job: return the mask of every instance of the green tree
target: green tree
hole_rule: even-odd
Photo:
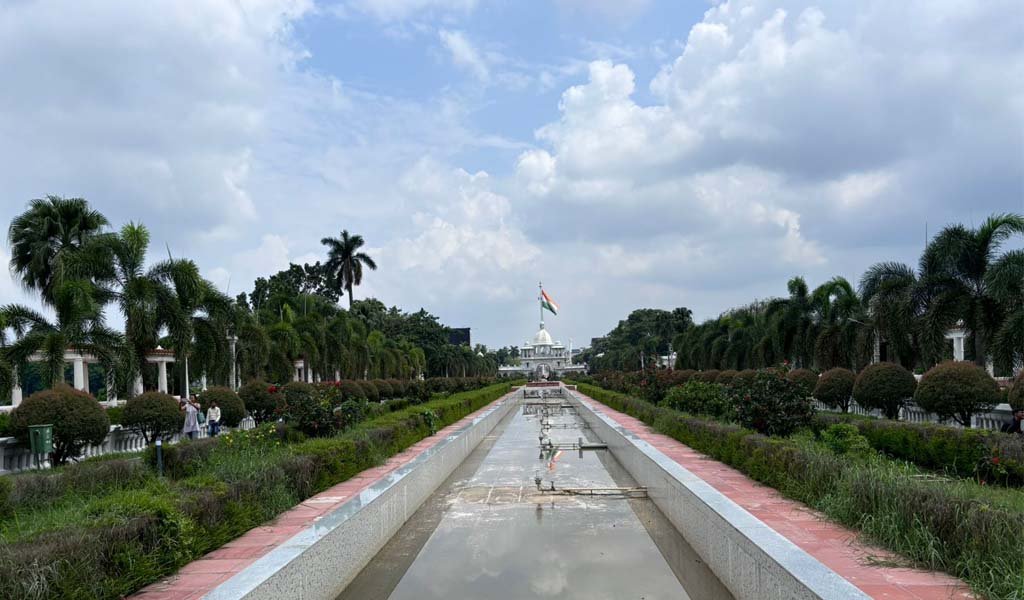
[[[328,247],[328,259],[325,266],[337,291],[341,294],[347,291],[350,309],[353,301],[353,287],[361,284],[364,266],[372,270],[376,270],[376,264],[370,256],[359,250],[365,243],[361,235],[350,235],[347,230],[342,230],[339,238],[326,237],[321,239],[321,243]]]

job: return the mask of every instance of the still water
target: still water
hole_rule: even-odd
[[[576,450],[569,447],[582,437],[586,443],[598,442],[573,409],[524,405],[506,417],[345,590],[338,600],[519,599],[556,598],[588,600],[663,599],[725,600],[732,597],[649,500],[571,495],[537,490],[534,479],[539,474],[545,488],[598,488],[631,487],[636,485],[606,450]],[[554,445],[566,447],[559,453],[541,452],[542,422],[550,426],[543,431]]]

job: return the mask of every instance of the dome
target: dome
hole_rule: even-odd
[[[543,327],[537,332],[533,338],[532,343],[533,346],[548,346],[552,345],[552,339],[549,333]]]

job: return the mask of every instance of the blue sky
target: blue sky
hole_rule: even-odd
[[[6,222],[32,198],[50,194],[86,197],[114,222],[143,221],[153,231],[153,260],[170,250],[194,258],[209,278],[234,294],[289,263],[321,259],[320,238],[346,228],[364,235],[381,267],[358,292],[413,311],[422,305],[453,326],[473,326],[475,340],[494,346],[522,343],[536,328],[536,282],[541,278],[563,310],[547,324],[557,338],[583,341],[605,332],[634,308],[688,306],[702,319],[756,298],[784,294],[787,278],[802,274],[813,285],[840,274],[854,280],[876,260],[916,261],[927,227],[933,232],[949,222],[977,223],[993,212],[1024,211],[1024,8],[1010,0],[809,1],[488,0],[80,0],[15,0],[0,4],[0,190],[0,221]],[[0,303],[32,301],[13,281],[0,276]]]

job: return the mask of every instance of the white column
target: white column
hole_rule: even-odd
[[[293,381],[300,381],[300,368],[297,366],[293,365],[294,372],[293,375]]]
[[[80,356],[73,359],[74,385],[75,389],[88,392],[88,384],[86,376],[86,370],[84,358]]]
[[[206,392],[208,388],[207,385],[207,377],[205,373],[206,372],[204,372],[201,377],[201,387],[202,391]]]
[[[231,357],[230,372],[230,388],[237,391],[238,387],[237,382],[237,370],[236,343],[238,338],[232,335],[228,337],[229,345],[229,349]]]
[[[158,390],[163,393],[168,393],[167,368],[166,369],[167,364],[166,361],[158,361]]]
[[[144,393],[144,387],[143,378],[141,372],[136,375],[133,385],[132,395],[136,396]]]
[[[965,337],[962,335],[957,335],[952,338],[953,340],[953,346],[954,360],[959,361],[964,361],[964,345]]]
[[[872,364],[879,363],[881,359],[880,336],[878,331],[876,329],[874,336],[873,353]]]
[[[341,375],[339,370],[335,370],[335,381],[340,381],[341,379]]]
[[[994,377],[994,363],[990,357],[986,361],[986,370],[991,377]]]
[[[305,376],[305,380],[308,384],[313,382],[312,375],[312,371],[309,366],[304,366]]]
[[[11,403],[13,407],[17,407],[22,401],[23,397],[23,393],[18,376],[17,368],[15,365],[13,372],[13,377],[11,393]],[[1,471],[4,465],[0,464],[0,469]]]

